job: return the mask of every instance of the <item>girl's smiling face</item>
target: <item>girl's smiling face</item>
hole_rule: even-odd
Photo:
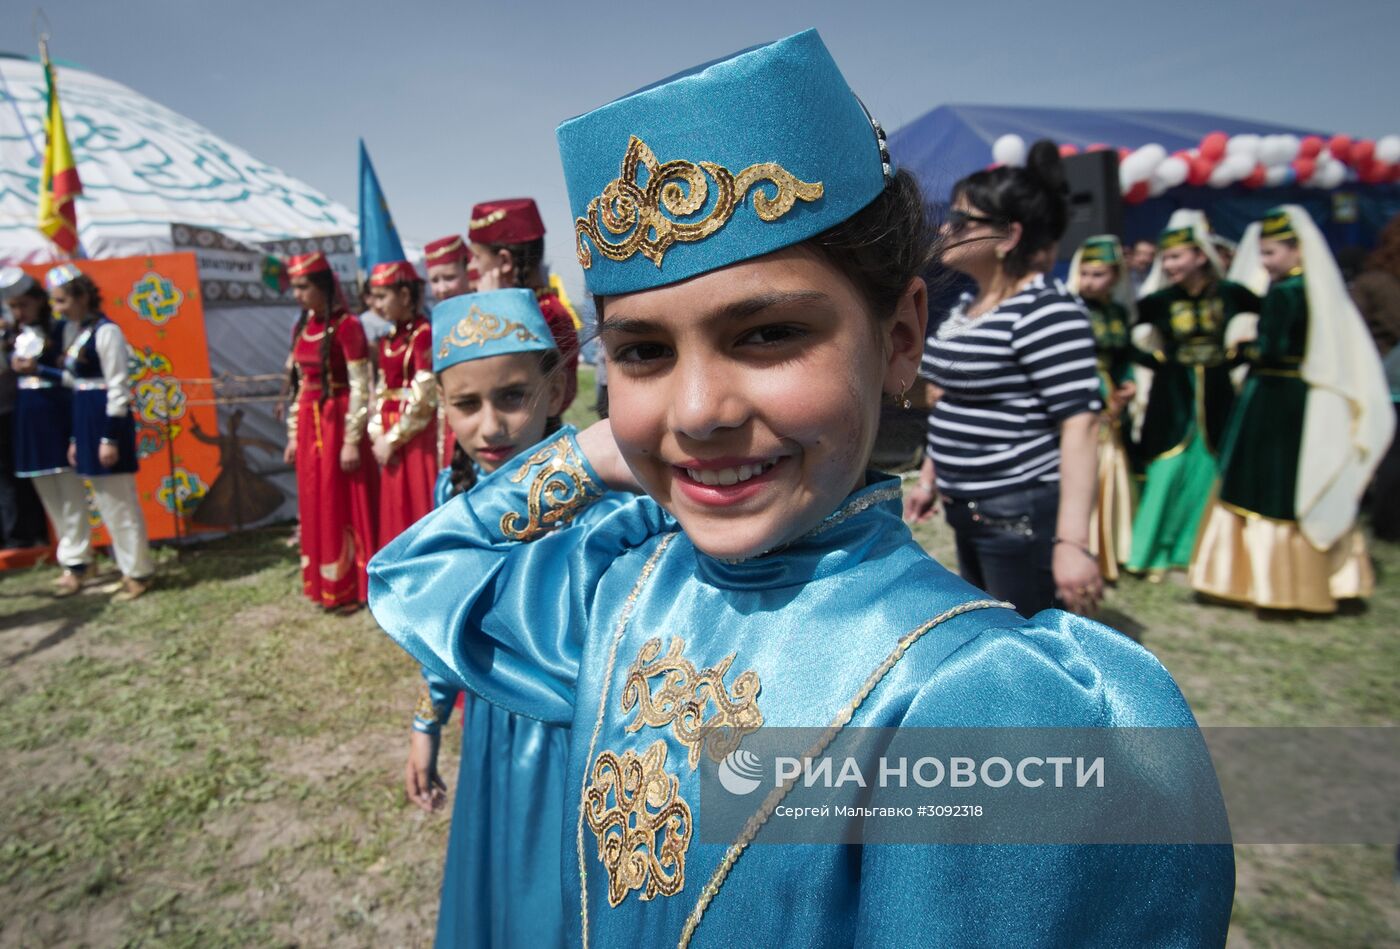
[[[491,473],[521,451],[539,442],[544,436],[548,419],[560,413],[564,395],[564,377],[558,372],[545,377],[539,352],[521,352],[456,363],[443,370],[438,376],[447,421],[458,443],[484,472]]]
[[[915,382],[926,322],[926,293],[922,280],[912,280],[891,318],[877,321],[852,283],[817,252],[799,245],[665,287],[606,299],[600,331],[608,353],[611,427],[621,453],[644,490],[675,516],[697,548],[714,557],[748,558],[780,546],[813,528],[864,481],[864,470],[877,433],[881,392],[895,394]]]

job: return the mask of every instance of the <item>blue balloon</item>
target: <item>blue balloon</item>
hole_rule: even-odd
[[[1295,183],[1297,178],[1297,171],[1291,166],[1284,166],[1284,175],[1281,184],[1288,185]]]

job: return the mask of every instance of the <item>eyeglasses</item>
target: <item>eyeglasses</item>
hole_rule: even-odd
[[[1006,223],[1002,219],[975,214],[965,211],[955,209],[948,211],[946,219],[946,227],[950,233],[958,233],[965,229],[971,224],[1001,224]]]

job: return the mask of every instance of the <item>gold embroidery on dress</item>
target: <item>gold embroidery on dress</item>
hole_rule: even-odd
[[[434,704],[428,687],[425,683],[420,685],[420,689],[415,707],[415,717],[421,720],[444,724],[447,720],[450,707],[440,707]]]
[[[761,687],[757,673],[752,670],[745,671],[734,680],[732,695],[723,682],[736,656],[732,652],[715,666],[699,670],[682,655],[685,643],[681,637],[673,637],[665,654],[661,656],[661,639],[655,638],[645,642],[629,670],[621,695],[621,709],[625,713],[637,706],[637,717],[625,728],[629,734],[640,730],[644,725],[663,728],[670,724],[676,737],[688,750],[688,763],[692,771],[698,766],[702,747],[713,761],[719,762],[738,747],[743,737],[759,728],[764,721],[756,700]],[[654,693],[648,681],[659,676],[663,678]],[[707,716],[711,704],[715,711]]]
[[[528,541],[571,521],[591,500],[590,495],[597,493],[581,459],[566,436],[560,436],[530,456],[511,478],[512,482],[521,483],[537,465],[544,467],[535,474],[529,490],[526,515],[512,511],[503,515],[500,522],[501,533],[507,539]],[[523,519],[525,526],[518,526]]]
[[[609,877],[608,898],[610,907],[619,906],[631,890],[642,890],[640,900],[674,895],[684,888],[685,858],[693,829],[690,809],[678,793],[679,779],[665,771],[667,752],[665,740],[657,740],[640,756],[630,749],[619,756],[611,751],[601,751],[593,766],[584,799],[585,820],[597,839],[599,860],[604,864]]]
[[[804,182],[776,163],[756,163],[736,174],[715,163],[678,160],[660,163],[646,143],[633,135],[623,159],[620,176],[605,187],[601,195],[589,201],[585,217],[576,218],[577,259],[585,270],[592,267],[592,252],[584,240],[585,236],[606,258],[621,262],[640,252],[660,269],[665,252],[675,243],[700,241],[721,229],[755,186],[765,184],[775,187],[772,196],[760,189],[754,192],[753,207],[761,221],[774,222],[788,213],[798,199],[811,203],[823,196],[824,184]],[[709,189],[706,172],[714,179],[717,192],[715,204],[705,217],[690,221],[676,220],[697,214],[707,204]],[[605,239],[599,225],[600,217],[602,228],[612,235],[630,234],[616,244]]]
[[[442,341],[438,354],[439,359],[446,358],[452,347],[482,346],[487,342],[513,335],[521,342],[538,341],[538,337],[522,324],[483,311],[474,303],[470,308],[468,314],[458,321]]]
[[[320,564],[319,571],[322,579],[328,583],[337,583],[347,576],[353,564],[355,545],[352,531],[347,527],[343,533],[342,547],[338,558],[333,562]]]

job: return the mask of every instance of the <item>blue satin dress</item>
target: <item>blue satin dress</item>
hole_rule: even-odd
[[[495,706],[466,691],[463,697],[463,735],[435,941],[436,947],[519,947],[533,949],[564,944],[565,923],[560,885],[569,728]],[[415,718],[415,729],[431,732],[447,722],[461,690],[455,683],[424,666],[423,674],[434,713]],[[609,493],[574,521],[579,528],[603,517],[631,496]],[[435,504],[440,506],[452,498],[451,470],[442,470],[435,485]]]
[[[383,628],[422,664],[492,703],[570,730],[564,813],[563,883],[570,945],[815,946],[1208,946],[1223,945],[1232,904],[1234,864],[1229,845],[762,845],[732,846],[700,843],[690,824],[699,811],[698,764],[710,734],[745,734],[761,725],[814,727],[1195,726],[1189,708],[1165,669],[1146,651],[1113,629],[1055,610],[1024,620],[930,559],[901,521],[899,482],[877,473],[811,532],[776,552],[737,563],[706,557],[651,498],[636,498],[591,525],[520,544],[537,526],[578,514],[603,489],[570,434],[546,451],[513,461],[400,536],[370,563],[370,606]]]

